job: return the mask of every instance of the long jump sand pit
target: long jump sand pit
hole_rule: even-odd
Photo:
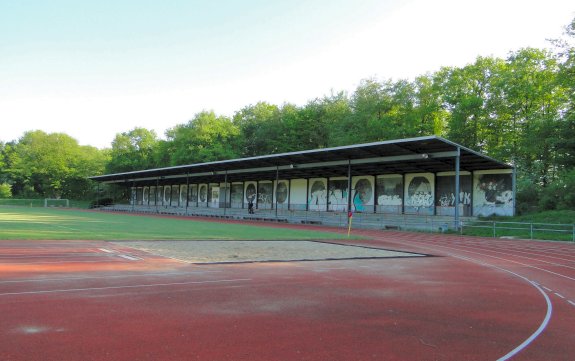
[[[426,255],[414,253],[409,253],[383,249],[315,241],[227,241],[207,240],[205,241],[122,241],[114,243],[158,255],[196,264],[256,262],[278,262],[301,261],[328,260],[359,259],[390,258],[409,257],[421,257]]]

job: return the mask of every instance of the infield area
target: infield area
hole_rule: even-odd
[[[354,231],[354,238],[330,228],[236,223],[90,212],[0,208],[0,360],[424,360],[573,360],[575,353],[575,246],[568,243],[507,240],[383,231]],[[293,251],[295,255],[276,259]]]

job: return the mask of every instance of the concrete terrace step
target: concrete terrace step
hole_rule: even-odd
[[[230,219],[267,222],[318,225],[323,225],[337,227],[347,227],[348,221],[348,212],[321,212],[317,211],[281,210],[265,209],[257,209],[254,214],[248,214],[247,209],[227,208],[187,207],[160,207],[121,205],[114,205],[100,208],[100,210],[107,211],[133,212],[147,214],[164,214],[197,217],[206,217],[222,219]],[[354,213],[352,223],[353,227],[388,230],[421,230],[435,232],[442,232],[455,227],[453,216],[439,216],[404,214],[364,213]],[[475,221],[476,217],[459,217],[464,222]]]

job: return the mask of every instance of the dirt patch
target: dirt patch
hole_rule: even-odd
[[[419,257],[424,256],[420,254],[357,246],[345,245],[314,241],[128,241],[117,243],[122,246],[126,246],[151,253],[192,263],[227,263],[250,262],[293,261],[349,259],[376,258]]]

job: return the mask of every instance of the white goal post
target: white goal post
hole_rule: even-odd
[[[69,208],[69,199],[61,199],[45,198],[44,201],[44,207],[64,207]]]

